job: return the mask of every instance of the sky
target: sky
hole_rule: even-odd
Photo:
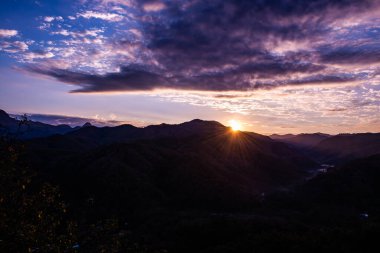
[[[72,125],[79,124],[78,118],[84,118],[100,125],[114,125],[128,123],[140,126],[163,123],[178,123],[195,119],[216,120],[227,125],[231,119],[241,122],[243,130],[266,134],[275,133],[302,133],[323,132],[332,134],[354,132],[380,132],[380,0],[214,0],[210,1],[194,0],[48,0],[3,0],[0,12],[0,108],[10,113],[28,113],[45,122],[55,124],[64,122]]]

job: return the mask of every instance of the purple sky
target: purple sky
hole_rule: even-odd
[[[338,132],[380,132],[380,1],[372,0],[246,0],[216,0],[212,1],[190,0],[156,1],[136,0],[26,1],[8,0],[3,3],[0,12],[0,108],[12,113],[48,114],[40,119],[52,123],[72,117],[81,117],[112,124],[125,122],[140,125],[155,123],[177,123],[197,118],[216,120],[226,124],[232,119],[240,121],[244,129],[261,133]]]

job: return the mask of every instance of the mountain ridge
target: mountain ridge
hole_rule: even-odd
[[[178,124],[168,124],[164,123],[156,125],[151,125],[144,127],[137,127],[127,124],[112,127],[108,126],[104,127],[97,127],[87,123],[80,127],[71,128],[69,125],[59,125],[55,126],[38,122],[30,121],[24,118],[24,121],[11,118],[5,111],[0,110],[0,135],[21,139],[31,140],[35,147],[39,146],[43,147],[48,145],[65,150],[73,149],[80,150],[87,150],[98,147],[115,143],[132,142],[143,140],[147,140],[171,138],[175,138],[179,139],[191,136],[205,135],[214,136],[229,131],[233,133],[231,129],[216,121],[196,119]],[[380,133],[372,133],[340,134],[333,136],[327,134],[321,133],[308,134],[304,133],[296,135],[291,134],[283,135],[275,135],[267,136],[252,132],[239,131],[234,133],[244,133],[245,136],[251,136],[258,140],[275,141],[284,143],[301,153],[308,156],[318,163],[335,163],[352,159],[380,153],[380,141],[379,137]]]

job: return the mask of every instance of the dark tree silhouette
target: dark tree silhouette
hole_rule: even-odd
[[[66,216],[67,208],[66,204],[62,201],[58,188],[48,183],[38,183],[35,179],[35,173],[21,160],[23,146],[15,142],[1,140],[0,147],[0,245],[0,252],[68,252],[73,250],[72,247],[77,241],[76,232],[76,223],[68,220]]]

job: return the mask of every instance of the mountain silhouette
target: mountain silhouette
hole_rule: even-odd
[[[11,117],[4,111],[0,110],[0,136],[6,136],[19,139],[29,139],[49,136],[57,134],[64,134],[74,130],[69,125],[59,125],[55,126],[38,122],[28,120],[27,117],[21,120],[15,119]]]
[[[163,124],[139,128],[129,125],[99,128],[92,126],[82,128],[64,135],[57,135],[28,141],[28,146],[33,158],[40,166],[46,168],[46,164],[54,164],[51,168],[46,170],[51,174],[73,195],[93,195],[109,206],[120,206],[120,201],[109,203],[116,200],[111,196],[123,196],[123,202],[134,203],[167,203],[178,205],[195,203],[199,206],[227,206],[232,207],[236,204],[251,203],[263,192],[284,188],[302,181],[308,174],[307,170],[316,166],[310,159],[292,150],[285,144],[274,141],[268,137],[254,133],[234,132],[216,121],[195,120],[175,125]],[[62,166],[56,164],[66,164]],[[102,191],[107,188],[107,192]]]
[[[89,127],[93,126],[91,123],[87,122],[84,124],[83,124],[82,128]]]
[[[49,137],[33,141],[34,144],[39,144],[44,145],[48,143],[54,143],[53,145],[57,147],[59,146],[63,149],[87,150],[107,144],[129,142],[140,140],[148,140],[166,138],[182,138],[195,135],[210,134],[227,130],[227,128],[221,124],[215,121],[205,121],[198,119],[175,125],[164,124],[156,125],[152,125],[142,128],[140,128],[127,124],[114,127],[101,127],[89,126],[80,128],[63,135]]]
[[[60,224],[77,224],[79,233],[74,245],[85,252],[97,252],[94,248],[103,248],[104,241],[127,243],[118,252],[251,252],[253,248],[259,252],[270,252],[283,250],[289,252],[304,252],[312,248],[317,252],[332,250],[338,252],[366,252],[378,242],[376,236],[380,232],[378,172],[380,134],[344,134],[333,136],[318,133],[267,137],[253,132],[235,131],[217,122],[197,119],[179,124],[160,124],[140,128],[130,125],[122,125],[114,127],[98,127],[88,124],[74,128],[66,126],[51,126],[43,123],[14,119],[0,110],[1,133],[4,138],[0,138],[0,161],[3,196],[11,196],[16,191],[21,197],[15,206],[12,199],[8,197],[7,214],[16,218],[8,221],[8,228],[19,218],[15,215],[24,210],[24,198],[32,200],[39,196],[30,208],[36,211],[43,210],[47,217],[53,217],[57,214],[48,204],[61,195],[65,205],[59,205],[67,216]],[[35,190],[45,184],[54,186],[51,192]],[[143,251],[132,251],[129,245],[138,245],[144,245]],[[326,171],[321,163],[335,164]],[[28,227],[20,226],[17,230],[28,231]],[[59,235],[62,227],[56,227]],[[6,235],[8,230],[1,230]]]
[[[293,145],[296,147],[301,148],[308,148],[312,147],[316,145],[323,140],[328,138],[331,135],[321,133],[317,133],[309,134],[304,133],[304,134],[293,135],[289,134],[285,135],[279,135],[273,134],[275,135],[270,135],[270,138],[286,143]]]
[[[340,134],[333,136],[326,134],[316,133],[314,134],[284,135],[271,135],[270,137],[275,140],[285,143],[296,149],[299,152],[307,156],[317,162],[321,164],[325,163],[330,164],[341,164],[359,158],[363,158],[380,153],[380,133],[367,133],[345,134]]]
[[[357,134],[342,134],[334,136],[328,138],[323,140],[314,147],[313,148],[314,155],[319,161],[327,163],[343,163],[347,161],[359,158],[362,158],[377,154],[380,154],[380,133],[359,133]]]

